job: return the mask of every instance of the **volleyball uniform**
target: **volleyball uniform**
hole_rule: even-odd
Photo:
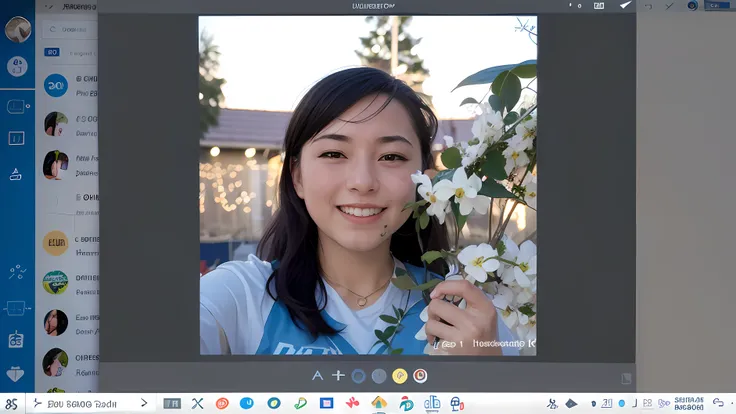
[[[390,325],[381,319],[381,315],[394,315],[394,307],[407,310],[401,323],[402,327],[390,343],[393,349],[403,349],[402,355],[423,355],[427,341],[416,340],[415,335],[424,326],[419,315],[426,305],[419,291],[402,290],[390,284],[376,302],[362,309],[353,310],[348,307],[340,296],[330,285],[325,283],[327,304],[321,315],[327,323],[340,332],[333,335],[320,335],[316,340],[307,332],[298,327],[281,301],[273,300],[265,288],[273,269],[270,262],[263,261],[254,255],[249,255],[248,260],[227,262],[200,278],[200,348],[203,355],[245,354],[250,355],[329,355],[352,354],[385,354],[389,352],[383,343],[377,343],[376,330],[384,330]],[[424,269],[395,260],[396,268],[404,269],[418,284],[424,273]],[[498,319],[498,341],[511,341],[515,340],[510,330]],[[519,355],[519,349],[515,347],[502,347],[503,355]],[[316,295],[318,303],[324,304],[322,294],[318,289]]]

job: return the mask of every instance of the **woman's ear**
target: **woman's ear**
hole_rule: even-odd
[[[293,185],[294,185],[294,189],[298,196],[302,199],[304,199],[304,192],[302,182],[302,176],[301,172],[300,165],[296,159],[292,159],[291,162],[291,167],[290,167]]]

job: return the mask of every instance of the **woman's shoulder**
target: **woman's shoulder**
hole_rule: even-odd
[[[246,287],[250,290],[265,290],[266,284],[269,278],[273,272],[274,266],[271,262],[265,261],[250,253],[247,260],[236,260],[226,262],[220,265],[215,269],[201,277],[200,282],[200,288],[203,293],[211,288],[220,289],[225,288],[232,291],[236,291]]]

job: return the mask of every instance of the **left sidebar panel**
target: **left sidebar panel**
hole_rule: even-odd
[[[0,309],[0,360],[2,372],[0,376],[0,391],[34,393],[35,363],[34,359],[35,269],[35,101],[35,39],[38,32],[35,19],[35,0],[4,1],[0,11],[0,22],[3,26],[3,33],[0,37]]]

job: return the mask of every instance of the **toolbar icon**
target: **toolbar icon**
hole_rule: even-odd
[[[9,131],[8,136],[8,145],[11,146],[23,146],[25,143],[25,132],[23,131]]]
[[[605,8],[605,3],[603,2],[594,2],[594,10],[604,10]]]
[[[17,168],[14,168],[12,173],[10,174],[9,179],[11,181],[19,181],[22,179],[22,175],[18,170]]]
[[[11,368],[10,369],[6,371],[6,375],[10,378],[10,380],[14,382],[18,382],[24,375],[24,370],[21,369],[20,366],[11,366]]]
[[[8,316],[24,316],[26,311],[32,309],[26,306],[26,301],[8,301],[5,308],[3,310],[7,311]]]
[[[19,333],[17,330],[15,332],[9,335],[8,344],[8,348],[13,349],[19,349],[23,348],[24,344],[24,335]]]
[[[8,279],[12,279],[15,278],[20,279],[18,280],[23,279],[23,274],[28,270],[23,268],[22,268],[20,264],[19,264],[14,267],[10,269],[10,275]]]
[[[9,114],[18,115],[25,113],[25,109],[29,109],[31,105],[26,104],[24,100],[16,99],[12,99],[7,102],[6,110]]]
[[[565,404],[566,407],[570,409],[578,405],[574,400],[570,399],[568,399],[568,400]]]
[[[298,410],[305,407],[307,405],[307,401],[306,398],[302,397],[300,397],[294,407]]]
[[[181,409],[181,399],[179,398],[164,398],[163,403],[163,409]]]
[[[632,1],[628,1],[624,3],[621,3],[620,6],[623,10],[624,9],[632,3]]]
[[[429,398],[425,400],[424,405],[425,410],[427,414],[433,414],[438,413],[441,407],[441,402],[439,398],[435,395],[430,395],[430,397]]]

